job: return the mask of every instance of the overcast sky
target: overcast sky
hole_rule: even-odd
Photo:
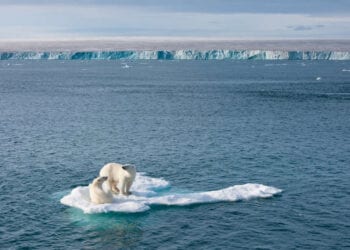
[[[350,0],[114,0],[20,0],[0,0],[0,39],[59,39],[109,37],[124,36],[201,37],[247,39],[301,39],[305,38],[318,39],[350,39]]]

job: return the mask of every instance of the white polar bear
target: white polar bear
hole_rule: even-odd
[[[124,195],[128,195],[131,194],[130,189],[132,184],[135,179],[136,173],[136,168],[132,165],[124,165],[117,163],[107,163],[100,171],[100,176],[108,176],[108,181],[110,190],[114,193],[118,194],[119,193]]]
[[[102,186],[104,182],[109,178],[105,176],[102,177],[99,177],[95,178],[91,184],[89,185],[89,189],[90,197],[91,201],[96,204],[111,203],[112,203],[113,197],[112,193],[108,190],[109,191],[105,191]]]

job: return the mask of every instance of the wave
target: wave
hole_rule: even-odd
[[[16,60],[29,59],[56,60],[111,60],[130,59],[134,60],[143,59],[168,60],[221,60],[225,59],[236,60],[350,60],[350,52],[344,51],[276,51],[254,50],[189,50],[170,50],[172,51],[163,50],[147,51],[149,50],[123,51],[93,51],[71,52],[18,52],[0,52],[0,60],[18,59]]]
[[[115,212],[132,213],[143,212],[149,210],[151,205],[182,206],[194,204],[210,203],[224,201],[232,201],[246,200],[254,198],[267,198],[282,192],[280,189],[260,184],[249,184],[237,185],[215,191],[199,192],[189,192],[173,193],[170,188],[170,184],[165,180],[158,178],[149,177],[141,173],[138,173],[131,190],[133,195],[125,196],[116,195],[113,199],[113,203],[105,204],[98,204],[98,205],[91,203],[89,195],[89,190],[88,186],[80,186],[75,188],[67,195],[62,198],[60,202],[65,205],[81,209],[85,213],[100,213]]]

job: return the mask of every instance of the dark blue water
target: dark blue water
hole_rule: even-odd
[[[350,62],[312,61],[308,62],[288,61],[141,61],[127,62],[130,68],[124,68],[121,61],[2,61],[0,65],[0,212],[0,248],[61,249],[128,249],[132,248],[151,249],[233,249],[237,248],[258,249],[344,249],[350,246],[350,72],[342,69],[350,69]],[[74,187],[88,184],[104,164],[111,161],[135,164],[139,170],[153,177],[162,177],[179,189],[202,191],[220,189],[237,184],[258,183],[284,189],[281,194],[272,198],[177,207],[155,206],[149,211],[136,214],[109,213],[105,214],[85,214],[79,210],[62,205],[59,200]]]

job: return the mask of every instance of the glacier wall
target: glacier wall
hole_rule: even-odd
[[[53,60],[109,60],[130,59],[134,60],[141,59],[166,60],[222,60],[226,59],[231,60],[350,60],[350,52],[332,51],[276,51],[254,50],[173,50],[175,51],[162,50],[152,51],[146,50],[144,51],[92,51],[70,52],[0,52],[0,60],[7,60],[14,59],[19,60],[30,59]]]

